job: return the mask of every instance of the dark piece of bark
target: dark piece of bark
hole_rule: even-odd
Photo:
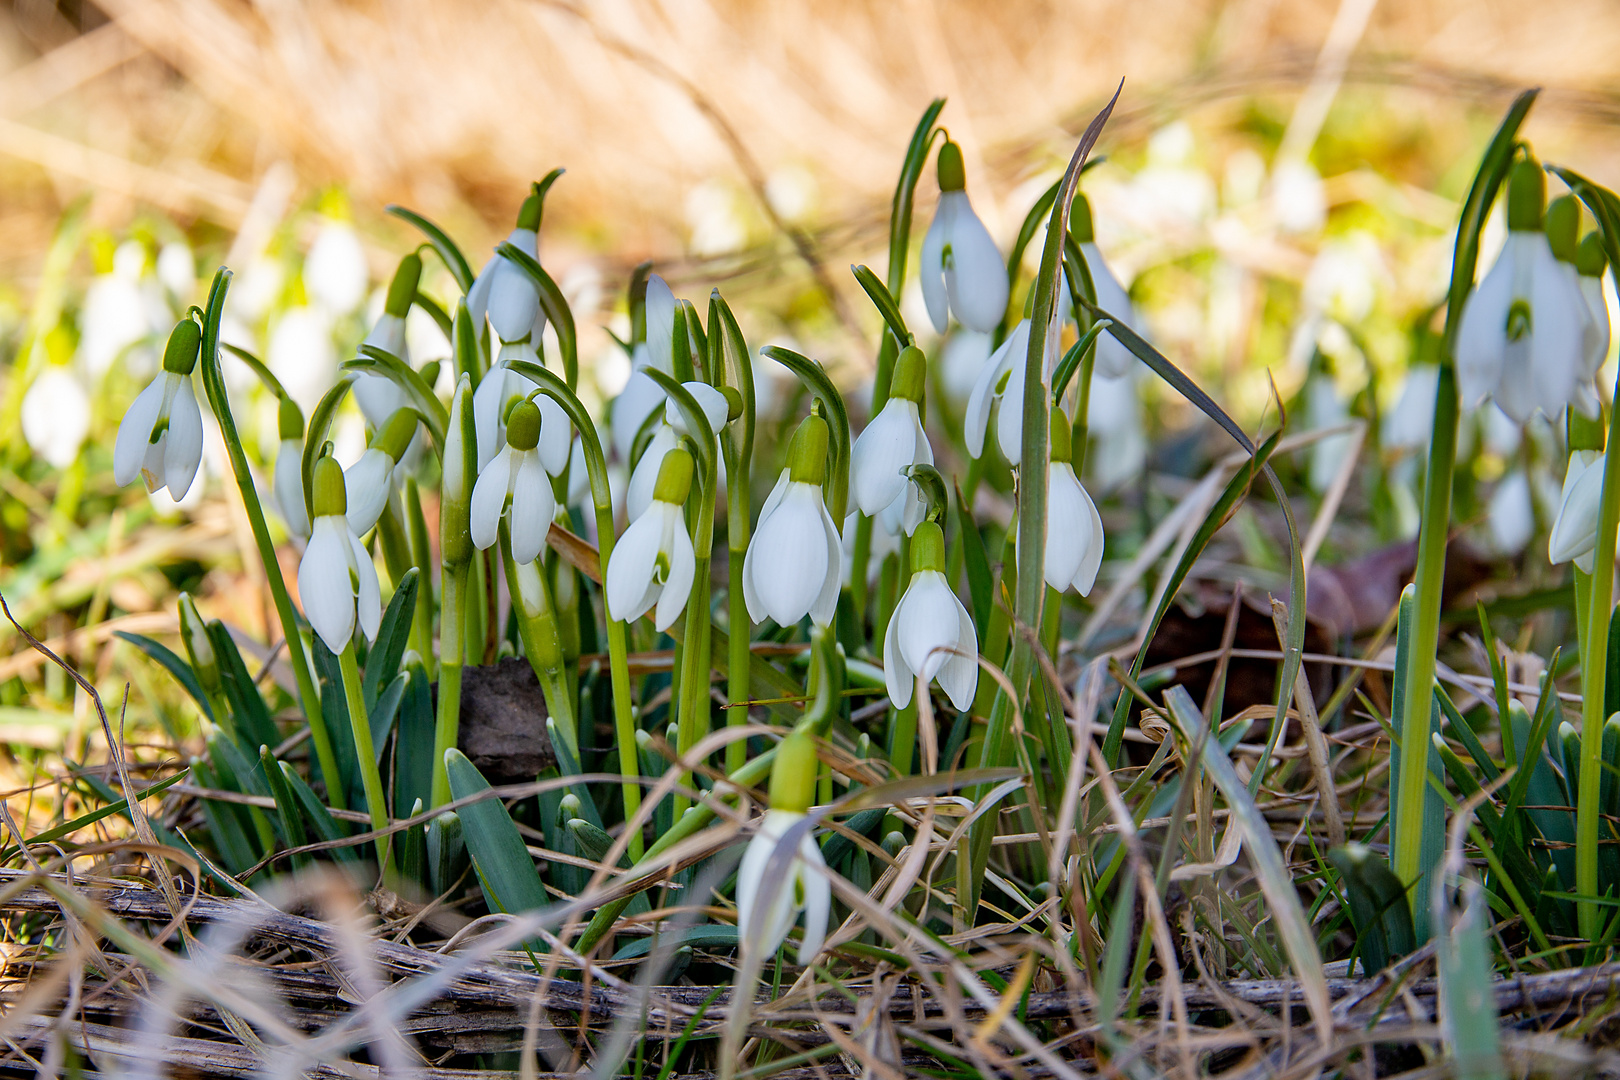
[[[467,666],[462,673],[461,706],[458,747],[493,786],[531,781],[544,769],[556,764],[546,729],[547,710],[538,680],[527,660],[507,657],[490,666]]]

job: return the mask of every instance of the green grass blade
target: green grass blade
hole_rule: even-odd
[[[463,823],[465,840],[486,899],[492,910],[515,914],[547,906],[549,901],[534,862],[504,805],[497,799],[488,798],[462,807],[459,812]],[[491,786],[459,749],[446,750],[446,768],[453,799],[461,800],[489,790]]]

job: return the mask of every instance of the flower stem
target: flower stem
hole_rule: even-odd
[[[419,570],[418,589],[409,646],[419,655],[431,674],[434,669],[434,658],[432,654],[432,641],[433,605],[431,551],[425,518],[416,481],[408,478],[405,485],[405,503],[411,562]]]
[[[746,530],[743,530],[743,550],[737,550],[735,537],[730,540],[729,560],[728,679],[728,701],[731,706],[727,711],[727,726],[736,726],[748,723],[748,702],[750,698],[750,650],[751,630],[743,594],[743,569],[746,552]],[[728,744],[726,750],[726,771],[733,773],[745,763],[747,751],[746,740],[737,739]],[[728,532],[736,527],[728,522]]]
[[[683,756],[708,734],[710,725],[710,684],[712,667],[709,600],[711,589],[710,572],[716,480],[711,460],[699,492],[692,539],[695,555],[694,577],[685,612],[686,629],[681,656],[677,751]],[[673,811],[677,821],[687,808],[687,798],[677,790],[673,797]],[[683,769],[680,783],[689,787],[693,783],[691,771]]]
[[[444,564],[442,568],[440,630],[440,650],[437,713],[431,794],[432,806],[440,806],[449,800],[449,784],[444,762],[445,752],[456,745],[458,736],[462,670],[464,662],[467,566]]]
[[[1603,485],[1586,626],[1581,642],[1582,700],[1582,736],[1576,828],[1576,892],[1593,898],[1599,895],[1599,837],[1603,762],[1602,753],[1609,629],[1612,610],[1617,524],[1620,518],[1620,412],[1620,406],[1611,408],[1604,460]],[[1578,919],[1581,935],[1594,942],[1599,936],[1603,909],[1593,902],[1578,905]]]
[[[389,823],[385,793],[372,740],[368,711],[352,642],[338,655],[348,712],[369,814],[373,831],[385,830]],[[387,881],[393,872],[390,864],[391,838],[383,834],[375,840],[379,869],[379,880]]]
[[[507,526],[502,522],[501,550],[509,592],[517,609],[519,632],[524,644],[527,658],[539,681],[549,714],[556,722],[556,728],[577,764],[579,760],[578,722],[565,678],[565,663],[554,604],[543,567],[538,559],[522,566],[516,564],[511,552]]]

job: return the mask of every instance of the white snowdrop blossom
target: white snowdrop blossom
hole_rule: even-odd
[[[1571,560],[1585,573],[1593,573],[1601,502],[1605,454],[1591,450],[1577,450],[1570,455],[1561,495],[1559,509],[1549,535],[1549,561],[1555,565]]]
[[[660,631],[667,629],[684,609],[690,595],[695,575],[695,554],[682,511],[691,487],[693,461],[686,449],[676,448],[663,457],[652,498],[644,512],[635,518],[612,549],[605,581],[605,595],[609,617],[631,623],[656,606],[653,625]]]
[[[303,265],[303,280],[309,296],[326,311],[338,317],[354,311],[365,297],[369,276],[366,258],[358,236],[351,224],[329,217],[325,217]]]
[[[314,472],[314,520],[310,538],[298,568],[298,586],[305,614],[313,630],[332,653],[342,653],[351,643],[357,622],[368,641],[375,639],[381,619],[380,589],[375,565],[359,538],[350,530],[346,514],[345,486],[342,468],[328,455],[317,461]]]
[[[396,468],[416,433],[418,419],[414,410],[402,408],[396,411],[376,433],[367,449],[345,473],[347,511],[346,515],[350,530],[357,536],[363,536],[378,522],[395,489]]]
[[[978,643],[974,623],[944,577],[945,553],[943,534],[936,522],[928,521],[919,525],[911,542],[911,573],[907,589],[891,615],[883,646],[885,681],[890,700],[899,709],[911,703],[915,680],[920,677],[925,683],[935,680],[958,711],[970,708],[978,682]]]
[[[790,445],[788,467],[783,470],[762,509],[746,553],[743,571],[744,598],[750,617],[757,623],[768,617],[785,627],[796,624],[808,614],[817,626],[827,627],[835,613],[842,572],[842,553],[839,533],[823,501],[828,437],[827,421],[814,413],[801,424]]]
[[[150,494],[166,487],[175,500],[183,499],[192,485],[202,458],[203,442],[202,417],[191,379],[201,343],[201,329],[189,317],[176,326],[166,347],[162,371],[133,402],[120,425],[114,448],[114,480],[125,486],[141,475]]]
[[[888,399],[878,414],[855,441],[851,455],[851,486],[859,511],[870,516],[887,513],[909,536],[921,520],[920,512],[914,509],[921,501],[905,471],[915,464],[934,464],[933,454],[920,414],[926,380],[926,363],[923,353],[914,346],[907,346],[896,360]]]
[[[421,273],[421,258],[413,253],[402,259],[389,288],[383,312],[367,335],[362,344],[378,348],[395,356],[409,366],[411,362],[407,340],[406,323]],[[357,404],[371,426],[380,427],[398,410],[407,404],[406,392],[385,376],[361,372],[356,378],[352,388]]]
[[[1141,325],[1137,312],[1127,291],[1111,270],[1094,241],[1094,226],[1089,201],[1083,194],[1077,194],[1071,207],[1070,230],[1085,260],[1095,296],[1095,304],[1118,322],[1135,330]],[[1139,365],[1135,355],[1106,330],[1097,337],[1094,348],[1096,372],[1108,378],[1119,378],[1132,372]],[[1059,298],[1066,298],[1066,288]]]
[[[506,445],[481,469],[470,500],[470,528],[474,545],[481,550],[490,548],[497,541],[502,517],[508,519],[512,557],[517,564],[531,563],[542,551],[557,507],[554,492],[538,447],[545,439],[546,418],[537,402],[523,398],[514,405],[505,428]],[[568,448],[565,440],[563,451],[566,460]]]
[[[948,140],[938,154],[938,178],[941,192],[935,214],[922,242],[919,265],[922,293],[934,328],[943,335],[952,313],[963,326],[985,333],[992,332],[1001,322],[1007,307],[1009,292],[1006,265],[992,237],[973,210],[965,191],[965,176],[960,148]]]
[[[278,422],[280,442],[276,459],[272,492],[276,506],[290,534],[307,539],[311,531],[302,475],[304,418],[296,403],[291,398],[283,397],[279,402]]]
[[[831,910],[831,885],[825,861],[809,827],[803,827],[812,799],[817,768],[817,751],[812,736],[796,731],[779,744],[770,782],[770,808],[765,812],[738,868],[736,891],[738,932],[743,952],[762,961],[775,953],[802,912],[804,917],[804,934],[797,955],[799,964],[808,964],[821,951]],[[778,853],[788,835],[797,825],[803,829],[790,852]]]
[[[536,383],[511,368],[510,363],[516,359],[539,365],[539,356],[530,342],[503,343],[497,361],[479,383],[474,393],[474,414],[477,437],[477,461],[481,473],[506,442],[506,418],[517,402],[528,398],[539,388]],[[554,476],[560,475],[567,466],[570,451],[571,429],[567,413],[547,395],[542,394],[534,399],[542,417],[541,440],[537,450],[547,472]]]
[[[91,402],[78,378],[67,367],[51,364],[31,383],[22,401],[21,424],[23,435],[31,450],[55,468],[65,469],[76,460],[90,426]]]
[[[1053,588],[1060,591],[1072,589],[1080,595],[1088,595],[1096,579],[1104,548],[1104,534],[1100,516],[1093,501],[1074,472],[1071,451],[1072,433],[1069,420],[1061,409],[1053,408],[1051,419],[1051,446],[1048,472],[1047,516],[1045,530],[1044,580]]]
[[[523,269],[504,256],[496,254],[484,265],[468,294],[468,305],[475,327],[481,328],[486,317],[496,336],[504,343],[526,341],[537,345],[546,323],[536,284]],[[543,198],[537,184],[521,207],[516,226],[506,239],[509,244],[533,258],[538,259],[538,228],[540,224]]]
[[[663,419],[632,471],[627,494],[627,514],[630,521],[636,521],[651,503],[663,460],[679,443],[681,437],[691,435],[684,412],[676,401],[669,399],[665,404]],[[722,391],[701,381],[693,381],[682,384],[702,409],[712,432],[717,436],[729,419],[730,404]]]
[[[1537,408],[1555,420],[1567,405],[1583,400],[1578,388],[1583,372],[1582,342],[1587,306],[1574,277],[1555,259],[1542,228],[1544,179],[1541,170],[1532,161],[1520,161],[1513,168],[1508,200],[1508,237],[1500,255],[1468,300],[1463,311],[1456,347],[1458,388],[1464,407],[1475,407],[1488,396],[1513,419],[1523,424]]]
[[[324,309],[308,304],[285,309],[271,333],[266,356],[267,366],[306,413],[312,412],[331,384],[338,358],[333,341],[330,317]]]
[[[632,351],[632,373],[611,407],[610,422],[613,445],[620,462],[628,462],[637,436],[647,420],[664,400],[664,393],[645,371],[650,367],[672,375],[674,322],[677,301],[666,282],[658,274],[648,276],[644,304],[645,340],[636,344]]]
[[[941,384],[948,399],[959,407],[965,404],[992,352],[992,335],[977,331],[961,328],[947,339],[940,353],[940,368]]]
[[[964,436],[968,450],[974,458],[982,456],[991,411],[995,406],[997,442],[1008,462],[1017,467],[1021,458],[1024,387],[1031,322],[1024,318],[991,357],[971,395],[964,416]],[[1044,378],[1049,381],[1056,366],[1058,335],[1055,330],[1046,335]]]

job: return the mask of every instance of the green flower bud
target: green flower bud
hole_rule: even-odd
[[[328,455],[320,458],[315,464],[313,482],[313,504],[315,516],[344,515],[347,511],[345,482],[342,468],[334,458]]]
[[[221,690],[221,679],[216,655],[204,621],[189,593],[181,592],[178,605],[182,639],[193,669],[205,691],[211,694]]]
[[[537,231],[540,227],[543,204],[543,196],[540,191],[538,184],[531,184],[531,194],[526,198],[521,207],[517,219],[516,228]]]
[[[168,339],[163,360],[163,367],[166,372],[178,375],[189,375],[194,369],[199,355],[202,332],[197,323],[188,317],[178,323]]]
[[[397,463],[403,455],[416,431],[419,418],[412,408],[402,408],[395,411],[380,430],[375,433],[371,442],[371,446],[386,453]]]
[[[1582,450],[1604,451],[1606,430],[1603,418],[1589,418],[1584,416],[1576,409],[1565,409],[1567,446],[1571,452]]]
[[[727,422],[735,420],[743,414],[745,403],[741,392],[734,387],[728,386],[719,387],[727,403]]]
[[[942,192],[959,191],[965,189],[965,171],[960,147],[955,143],[947,139],[938,153],[937,166],[939,187]]]
[[[1069,419],[1060,408],[1053,407],[1051,411],[1050,426],[1050,461],[1055,463],[1064,462],[1072,462],[1072,431]]]
[[[1071,204],[1069,222],[1070,235],[1077,244],[1093,242],[1094,238],[1094,227],[1092,214],[1088,199],[1083,193],[1077,192]]]
[[[431,389],[436,385],[443,363],[439,360],[433,360],[422,365],[418,372],[425,385]]]
[[[945,568],[945,547],[943,533],[937,522],[929,520],[919,524],[911,539],[910,556],[912,574],[923,571],[934,571],[943,572]]]
[[[301,409],[291,397],[282,397],[279,402],[278,411],[278,421],[279,435],[282,440],[302,440],[304,433],[304,419]]]
[[[1532,159],[1526,158],[1515,163],[1510,174],[1508,200],[1508,226],[1510,230],[1533,231],[1541,228],[1545,203],[1545,176],[1538,164]]]
[[[924,399],[927,366],[925,354],[915,346],[907,346],[899,353],[892,375],[889,394],[889,398],[901,398],[919,403]]]
[[[829,431],[827,423],[822,417],[813,412],[801,424],[795,433],[789,447],[788,458],[791,481],[822,485],[825,481]]]
[[[1548,206],[1545,214],[1544,227],[1552,253],[1558,260],[1573,264],[1576,260],[1580,211],[1579,204],[1573,195],[1565,195],[1553,200]]]
[[[522,399],[514,405],[507,418],[507,442],[514,450],[523,451],[533,450],[537,445],[540,432],[541,416],[538,406],[532,400]]]
[[[684,505],[689,494],[694,471],[692,455],[682,447],[676,447],[667,453],[661,462],[655,485],[654,500],[677,506]]]
[[[808,732],[797,731],[790,734],[778,745],[770,779],[769,800],[771,809],[805,814],[813,803],[819,762],[815,740]]]
[[[565,823],[570,820],[580,816],[582,805],[580,800],[574,792],[568,792],[560,799],[558,805],[558,814],[559,822]]]
[[[1607,255],[1600,234],[1594,231],[1585,236],[1578,246],[1575,261],[1577,270],[1580,275],[1588,277],[1601,277],[1607,267]]]
[[[402,319],[407,315],[419,284],[422,268],[422,262],[419,255],[412,253],[401,259],[389,288],[385,305],[385,313]]]

